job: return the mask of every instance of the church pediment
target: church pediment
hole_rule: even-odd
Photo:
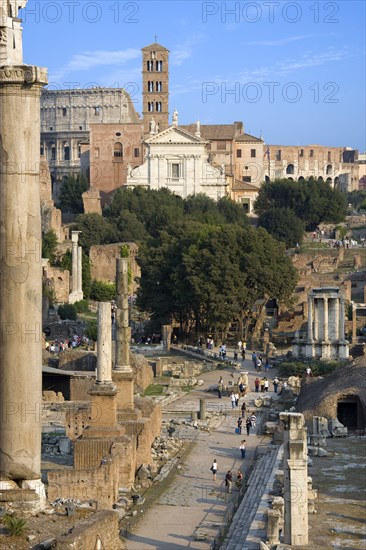
[[[171,126],[158,134],[150,136],[146,141],[146,143],[151,144],[190,144],[188,143],[197,144],[202,144],[206,143],[204,140],[179,127],[175,126]]]

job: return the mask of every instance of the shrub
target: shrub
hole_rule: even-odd
[[[3,519],[2,521],[11,536],[19,536],[23,534],[26,528],[27,523],[25,519],[18,518],[14,515],[6,514]]]
[[[307,367],[310,366],[313,376],[323,376],[329,374],[334,371],[342,363],[338,362],[332,362],[314,361],[314,360],[306,363],[299,361],[284,362],[279,365],[279,373],[280,377],[286,378],[292,376],[304,376]]]
[[[116,288],[115,284],[97,280],[93,280],[91,287],[90,297],[95,300],[99,302],[106,302],[110,301],[114,299],[116,295]]]
[[[162,395],[162,394],[164,390],[164,386],[162,385],[156,384],[152,384],[146,388],[143,395],[146,396],[157,396]]]
[[[59,315],[62,320],[71,320],[76,321],[77,319],[77,310],[74,304],[64,304],[60,306],[59,305],[58,312]]]
[[[86,330],[86,334],[88,338],[94,341],[94,342],[97,341],[97,322],[95,321],[89,321],[87,324]]]
[[[81,300],[74,303],[74,307],[76,308],[77,313],[88,313],[89,309],[89,300],[85,299],[83,300]]]

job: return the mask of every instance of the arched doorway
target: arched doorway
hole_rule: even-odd
[[[365,429],[365,418],[362,403],[357,395],[348,395],[339,399],[337,405],[337,417],[340,422],[345,426],[350,429]]]

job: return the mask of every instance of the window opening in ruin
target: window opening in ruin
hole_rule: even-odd
[[[55,145],[52,145],[51,148],[51,159],[52,161],[56,160],[56,149]]]
[[[134,148],[134,156],[135,158],[139,157],[140,154],[139,149],[140,148]]]
[[[62,114],[64,117],[67,116],[67,108],[62,108]]]
[[[287,167],[286,172],[286,174],[294,174],[294,166],[293,164],[289,164]]]
[[[243,183],[244,182],[250,183],[251,181],[251,176],[243,176],[242,179]]]
[[[242,151],[241,149],[237,149],[237,158],[241,158],[242,156]]]
[[[95,107],[95,116],[100,116],[101,112],[101,108],[99,107]]]
[[[330,164],[328,164],[326,168],[326,174],[328,175],[332,173],[332,165]]]
[[[277,150],[275,157],[276,161],[280,161],[281,159],[281,150]]]
[[[82,131],[83,129],[83,127],[81,126],[79,126],[79,130]]]
[[[40,150],[40,155],[43,156],[44,154],[44,147],[45,146],[41,145]]]
[[[256,157],[256,151],[255,149],[251,149],[251,157],[254,158]]]
[[[332,161],[331,160],[331,153],[332,152],[328,151],[327,158],[328,158],[328,162]]]
[[[50,131],[52,132],[53,131],[53,127],[51,125],[50,127]]]
[[[314,150],[311,149],[310,152],[310,158],[313,158],[314,154]]]
[[[304,157],[304,149],[300,149],[300,155],[298,156],[303,157]]]

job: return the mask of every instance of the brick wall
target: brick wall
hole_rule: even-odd
[[[77,526],[69,534],[59,537],[56,542],[55,550],[78,550],[95,549],[100,548],[104,550],[121,550],[123,546],[119,536],[118,521],[118,517],[117,513],[112,511],[103,510],[96,513],[86,520],[79,522]]]

